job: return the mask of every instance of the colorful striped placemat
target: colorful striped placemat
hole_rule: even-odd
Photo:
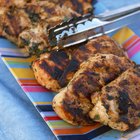
[[[56,93],[54,93],[40,86],[37,82],[34,77],[34,75],[30,67],[31,62],[36,58],[32,57],[27,57],[22,54],[20,49],[10,43],[6,40],[1,38],[0,41],[0,50],[2,57],[3,60],[16,79],[19,84],[29,98],[45,121],[48,125],[56,137],[61,140],[83,140],[95,138],[96,139],[101,139],[105,140],[109,138],[111,139],[111,140],[120,138],[122,139],[126,139],[137,136],[140,132],[140,130],[138,129],[130,133],[123,133],[123,134],[117,131],[113,130],[106,126],[102,126],[101,124],[97,123],[91,126],[81,127],[83,126],[73,126],[65,122],[59,118],[53,110],[52,107],[51,102]],[[117,32],[113,37],[118,43],[120,43],[127,52],[129,57],[130,58],[138,64],[140,64],[140,38],[136,35],[131,30],[126,27]],[[17,50],[15,51],[10,51],[12,50]],[[10,53],[5,53],[8,52]]]

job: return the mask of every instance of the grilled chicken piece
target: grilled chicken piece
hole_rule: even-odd
[[[39,0],[39,2],[39,3],[43,1],[44,2],[51,2],[58,5],[62,6],[63,5],[67,7],[67,8],[71,8],[72,9],[78,13],[83,14],[85,14],[89,12],[92,12],[92,0]],[[0,0],[0,7],[9,7],[14,5],[18,7],[22,7],[28,3],[34,3],[38,2],[38,0]]]
[[[28,51],[32,54],[40,55],[41,53],[47,51],[45,50],[49,50],[49,44],[47,40],[48,40],[47,35],[47,29],[57,24],[58,24],[63,21],[66,17],[69,18],[73,17],[74,16],[78,16],[80,15],[70,9],[69,7],[69,9],[64,6],[60,7],[58,4],[57,6],[53,3],[40,2],[39,5],[35,5],[32,9],[32,5],[31,7],[29,3],[28,5],[29,7],[26,6],[28,13],[32,13],[34,11],[35,14],[36,12],[36,15],[39,15],[41,20],[36,26],[32,27],[29,29],[22,32],[19,36],[18,40],[19,46],[25,46]],[[32,18],[35,19],[37,18]]]
[[[1,34],[2,36],[7,38],[9,40],[15,43],[16,45],[18,41],[18,39],[17,41],[18,36],[21,32],[27,28],[29,28],[32,24],[30,20],[23,10],[20,10],[15,7],[11,7],[11,8],[4,10],[5,11],[1,14],[0,15],[0,27],[2,32]]]
[[[67,67],[64,69],[63,73],[59,78],[57,82],[57,86],[58,84],[59,86],[58,90],[59,89],[67,85],[67,84],[73,77],[73,76],[75,73],[79,68],[80,63],[81,63],[89,58],[88,57],[92,56],[96,53],[98,52],[103,53],[111,53],[120,56],[124,56],[124,54],[121,48],[118,47],[113,40],[106,36],[104,36],[96,39],[94,39],[90,41],[85,45],[83,44],[78,48],[79,45],[74,48],[73,52],[75,52],[73,56],[73,53],[70,55],[71,57],[69,61],[69,63],[67,63]],[[34,74],[37,75],[39,76],[37,77],[41,77],[40,71],[38,71]],[[42,83],[45,81],[42,81],[41,85],[46,85],[46,88],[48,83],[49,82]],[[36,65],[36,69],[41,69],[39,65]],[[37,62],[41,60],[39,60],[33,63],[39,63]],[[54,85],[53,87],[49,87],[53,90]],[[101,39],[103,43],[101,46]],[[100,46],[101,48],[96,47],[96,46]],[[24,36],[28,37],[27,35]],[[34,67],[34,66],[35,65],[31,66]],[[54,73],[56,73],[55,70]],[[65,61],[64,59],[63,61]],[[47,80],[47,77],[46,78]],[[37,80],[38,82],[38,79]]]
[[[116,129],[122,131],[130,130],[140,126],[140,79],[140,66],[135,66],[134,68],[130,68],[130,69],[126,71],[120,76],[115,80],[104,87],[102,89],[98,94],[100,94],[100,96],[96,98],[97,99],[98,98],[98,101],[95,106],[90,113],[89,112],[91,118],[96,121],[100,122],[106,125],[109,125],[111,128]],[[95,104],[95,97],[93,92],[92,101]]]
[[[88,114],[91,110],[93,108],[93,104],[91,102],[91,95],[93,92],[100,91],[102,87],[110,82],[120,75],[123,72],[130,67],[131,67],[135,64],[125,57],[119,57],[115,55],[111,54],[97,54],[93,57],[90,57],[87,61],[82,63],[79,70],[76,73],[73,78],[69,83],[68,86],[61,90],[54,98],[53,103],[53,107],[55,111],[58,115],[60,117],[64,120],[74,125],[88,125],[93,123],[93,122],[92,118],[91,120]]]
[[[20,7],[24,6],[29,0],[0,0],[0,7],[9,7],[14,5]]]
[[[35,60],[32,64],[32,68],[35,75],[36,80],[37,78],[38,83],[47,88],[54,91],[58,91],[60,88],[59,84],[58,83],[58,79],[59,79],[70,60],[70,56],[72,52],[72,50],[68,49],[67,50],[59,51],[55,51],[50,53],[46,53],[42,55],[41,56],[39,59]]]
[[[80,15],[71,9],[64,6],[57,5],[54,3],[46,1],[40,1],[42,2],[30,3],[29,3],[25,5],[21,8],[14,7],[10,7],[1,14],[0,17],[2,19],[0,22],[0,27],[2,32],[1,34],[8,39],[13,42],[19,45],[20,46],[25,46],[28,50],[28,51],[32,52],[33,55],[36,51],[35,47],[36,48],[42,51],[42,48],[46,48],[48,46],[47,37],[47,29],[61,22],[66,18],[70,18],[75,16],[79,16]]]
[[[56,4],[65,5],[67,7],[69,7],[75,11],[81,14],[85,14],[91,12],[93,12],[93,9],[92,4],[93,0],[54,0],[52,1],[58,3]]]
[[[59,80],[59,83],[61,87],[65,87],[72,78],[76,71],[78,70],[81,63],[86,60],[92,55],[97,53],[108,54],[114,54],[118,56],[124,56],[124,53],[120,46],[113,40],[109,37],[104,35],[105,36],[103,36],[93,39],[90,41],[85,45],[80,46],[75,52],[73,56],[72,55],[72,60],[70,62],[68,66],[65,70],[63,74]]]

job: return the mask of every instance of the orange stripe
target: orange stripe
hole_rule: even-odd
[[[99,126],[103,126],[99,123],[95,123],[95,124],[91,126],[87,126],[79,128],[75,128],[69,129],[71,128],[67,129],[57,129],[53,130],[56,135],[61,135],[66,134],[64,135],[71,134],[83,134],[95,129],[101,127]]]
[[[22,84],[35,84],[39,85],[35,79],[34,80],[28,79],[19,79],[18,81]]]
[[[127,41],[123,44],[123,48],[127,50],[128,48],[127,47],[131,45],[129,44],[131,44],[135,41],[133,40],[137,40],[139,37],[135,35],[133,36]]]

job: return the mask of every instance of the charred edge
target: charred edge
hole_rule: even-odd
[[[66,98],[63,102],[64,109],[71,114],[72,117],[73,115],[73,120],[71,120],[75,123],[79,125],[86,123],[88,124],[92,124],[93,122],[92,118],[91,120],[90,117],[88,115],[83,113],[83,111],[80,106],[80,102],[76,101],[71,101],[67,99]]]
[[[55,66],[50,66],[47,64],[48,63],[43,60],[41,64],[39,65],[40,67],[41,68],[48,73],[49,73],[49,74],[53,79],[58,80],[61,76],[63,72],[62,70]]]
[[[131,130],[135,129],[135,125],[130,123],[128,118],[126,117],[128,116],[121,116],[119,120],[119,122],[123,122],[129,126],[129,130]]]

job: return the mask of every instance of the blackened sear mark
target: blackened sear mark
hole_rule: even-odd
[[[51,53],[49,59],[54,62],[54,63],[59,65],[63,67],[64,67],[68,64],[65,63],[68,63],[69,57],[66,52],[62,51],[56,52],[58,51],[55,51]]]
[[[73,73],[73,74],[78,70],[79,66],[79,62],[75,59],[71,60],[71,61],[67,67],[63,74],[60,78],[59,81],[59,85],[60,83],[61,87],[63,87],[67,85],[69,81],[68,82],[67,76],[69,73]]]
[[[104,108],[105,106],[106,111],[107,113],[109,109],[109,105],[103,100],[102,100]]]
[[[99,73],[98,73],[91,71],[85,71],[81,74],[85,74],[87,76],[99,76]]]
[[[113,100],[115,98],[111,95],[107,94],[107,99],[109,100]]]
[[[129,107],[136,109],[138,108],[136,106],[131,99],[130,100],[129,96],[127,92],[123,90],[124,91],[118,91],[119,93],[119,99],[118,97],[119,106],[120,112],[121,110],[120,114],[127,114],[128,112]]]
[[[86,73],[88,74],[83,73],[85,74],[82,73],[83,77],[82,75],[81,78],[80,78],[73,83],[73,90],[76,96],[79,96],[81,94],[88,99],[90,99],[90,97],[92,93],[101,89],[101,86],[99,82],[99,78],[98,74],[90,72]]]
[[[6,33],[9,35],[13,35],[13,34],[8,26],[4,26],[3,29],[5,32]]]
[[[82,14],[83,12],[83,8],[82,3],[81,3],[77,0],[71,0],[72,4],[75,6],[75,10],[79,13]]]
[[[45,72],[46,70],[47,74],[48,72],[50,76],[54,79],[58,80],[61,76],[63,72],[62,70],[55,66],[49,66],[46,61],[44,61],[44,59],[40,65],[39,64],[40,68],[44,69]]]
[[[127,114],[128,113],[128,109],[130,106],[129,102],[129,98],[128,93],[127,93],[124,91],[119,91],[119,96],[118,100],[119,106],[120,114]]]
[[[78,101],[73,100],[69,100],[69,98],[65,98],[65,100],[63,100],[63,105],[65,110],[70,113],[73,117],[73,120],[74,122],[79,124],[79,125],[83,123],[81,122],[87,122],[85,123],[92,124],[93,122],[92,118],[91,120],[90,117],[88,115],[83,113],[83,111],[80,106],[80,102],[77,100]]]
[[[28,6],[25,10],[25,11],[28,15],[31,21],[34,22],[38,22],[40,19],[39,13],[34,12],[36,11],[35,8],[37,7],[31,6],[29,8]]]
[[[121,81],[120,80],[119,86],[122,87],[125,85],[129,85],[130,82],[126,79],[125,79]]]

